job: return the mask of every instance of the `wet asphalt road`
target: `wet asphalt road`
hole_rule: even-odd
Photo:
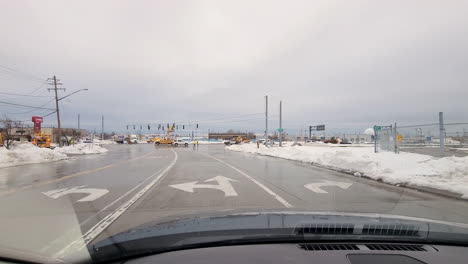
[[[72,157],[68,160],[50,163],[26,165],[0,169],[0,246],[14,247],[41,254],[59,256],[83,247],[85,243],[92,243],[151,221],[181,217],[193,214],[216,212],[227,212],[234,210],[256,211],[269,209],[384,213],[428,218],[447,221],[468,223],[468,202],[389,185],[332,171],[293,161],[228,151],[221,145],[201,145],[197,148],[176,148],[165,146],[156,147],[150,144],[131,145],[107,145],[109,152],[104,154]],[[79,189],[90,191],[87,193],[79,193]]]

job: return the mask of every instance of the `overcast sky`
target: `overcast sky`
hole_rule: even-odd
[[[271,127],[277,128],[279,99],[284,103],[284,126],[291,134],[308,125],[325,124],[333,131],[362,131],[373,124],[437,122],[438,111],[445,111],[447,120],[468,121],[468,1],[407,1],[346,1],[270,1],[115,1],[16,1],[0,0],[0,65],[42,78],[56,75],[67,89],[62,95],[84,88],[89,89],[61,101],[63,127],[77,127],[76,115],[80,112],[82,128],[100,130],[100,116],[105,115],[107,131],[125,131],[127,124],[149,124],[199,120],[201,129],[221,130],[230,128],[263,131],[262,115],[252,115],[264,112],[264,95],[270,95]],[[0,68],[0,91],[48,96],[47,85],[13,76],[4,68]],[[0,100],[36,106],[55,107],[50,97],[25,97],[0,94]],[[25,113],[30,109],[9,107],[0,104],[0,111],[21,120],[29,120],[31,115],[49,112],[45,110]],[[56,125],[54,114],[44,120],[47,125]],[[220,118],[248,115],[229,119],[228,123]]]

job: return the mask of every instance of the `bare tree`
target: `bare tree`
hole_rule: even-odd
[[[14,135],[13,130],[22,126],[22,122],[17,120],[14,120],[6,116],[4,116],[0,121],[0,132],[2,135],[5,147],[8,149],[10,148],[11,144],[14,140]]]
[[[80,137],[80,133],[78,130],[74,129],[69,129],[71,130],[62,131],[62,136],[64,139],[65,137],[66,145],[70,146],[69,145],[78,141]]]
[[[452,137],[452,139],[457,141],[461,144],[459,145],[464,145],[467,141],[468,143],[468,137],[464,136],[454,136],[456,137]]]

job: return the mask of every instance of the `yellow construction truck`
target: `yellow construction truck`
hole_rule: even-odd
[[[51,147],[51,143],[50,136],[45,134],[39,133],[41,134],[37,134],[33,135],[32,140],[32,144],[42,148],[49,148]]]
[[[172,139],[170,134],[174,131],[175,128],[173,124],[172,126],[168,126],[167,130],[167,134],[166,137],[157,137],[153,139],[154,143],[154,144],[158,145],[163,144],[169,144],[169,145],[173,144],[174,140],[175,139]]]
[[[169,138],[157,138],[154,142],[154,144],[158,145],[163,144],[171,144],[175,141],[173,139]]]
[[[32,140],[32,144],[42,148],[51,148],[51,142],[50,135],[43,134],[41,131],[41,124],[43,121],[43,117],[37,116],[33,116],[31,121],[35,124],[34,125]]]
[[[224,143],[225,145],[240,144],[244,142],[247,143],[251,141],[249,140],[245,140],[240,136],[236,136],[238,137],[234,137],[230,140],[226,140]]]

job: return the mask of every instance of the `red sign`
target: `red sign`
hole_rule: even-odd
[[[38,116],[34,116],[32,117],[32,121],[34,124],[34,134],[40,134],[41,132],[41,124],[43,121],[43,117]]]
[[[43,121],[43,117],[39,116],[33,116],[32,118],[32,122],[37,123],[35,122],[42,123]]]

